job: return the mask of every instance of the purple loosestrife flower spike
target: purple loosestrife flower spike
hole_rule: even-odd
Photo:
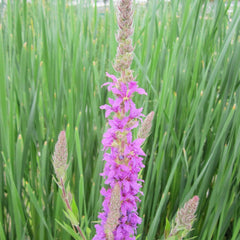
[[[102,205],[103,207],[103,212],[98,215],[101,220],[101,225],[96,225],[96,234],[93,240],[96,240],[115,239],[121,240],[128,239],[134,240],[137,226],[141,221],[137,214],[137,202],[141,200],[137,195],[142,192],[140,190],[142,180],[138,179],[139,170],[144,166],[142,162],[143,158],[140,156],[145,156],[145,154],[141,148],[141,146],[145,139],[140,138],[133,140],[132,130],[138,126],[138,123],[142,116],[142,108],[138,109],[132,99],[133,93],[146,94],[144,90],[138,87],[136,82],[132,81],[126,84],[121,82],[115,81],[115,77],[112,75],[108,75],[113,79],[113,83],[108,83],[110,92],[111,90],[114,94],[116,99],[109,99],[110,105],[105,105],[100,108],[106,109],[106,114],[108,117],[108,122],[109,126],[108,130],[104,133],[102,142],[104,151],[104,159],[106,162],[103,173],[101,174],[105,179],[105,184],[109,185],[108,189],[102,188],[101,193],[105,198]],[[121,199],[120,213],[117,226],[115,223],[115,228],[107,237],[106,230],[108,224],[108,220],[111,214],[111,202],[114,186],[119,183]]]
[[[185,206],[179,210],[178,209],[177,215],[175,220],[175,224],[170,233],[169,237],[176,236],[177,236],[177,239],[181,239],[187,235],[192,229],[193,222],[194,222],[196,218],[195,213],[197,209],[199,201],[199,197],[197,196],[195,196],[183,205]]]
[[[106,188],[102,188],[100,192],[104,197],[103,205],[103,212],[98,215],[101,220],[101,224],[96,225],[96,234],[93,240],[134,240],[137,228],[137,225],[141,223],[141,219],[137,213],[137,204],[140,200],[138,195],[143,193],[140,190],[142,180],[138,178],[139,172],[144,166],[142,162],[143,158],[140,156],[146,156],[141,147],[145,139],[141,138],[133,139],[132,130],[138,127],[139,121],[143,117],[142,108],[138,109],[133,101],[133,97],[135,93],[148,95],[143,88],[139,88],[130,68],[132,60],[132,54],[133,50],[131,36],[133,32],[132,24],[133,20],[132,0],[120,0],[118,7],[118,20],[119,30],[116,38],[119,43],[114,67],[116,71],[120,73],[120,78],[107,73],[107,76],[113,80],[102,85],[108,87],[108,91],[114,95],[114,98],[109,98],[109,103],[99,107],[106,110],[105,117],[107,118],[109,127],[103,136],[102,144],[104,152],[103,159],[106,161],[103,173],[101,173],[105,180]]]

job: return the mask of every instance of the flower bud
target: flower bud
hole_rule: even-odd
[[[120,187],[119,183],[116,183],[112,191],[110,202],[109,211],[106,223],[104,227],[104,230],[106,234],[107,238],[107,240],[114,240],[114,237],[113,232],[117,226],[118,224],[118,220],[120,217],[121,200],[121,196]]]
[[[130,68],[133,58],[132,54],[134,49],[132,45],[132,39],[130,38],[132,35],[134,30],[132,26],[133,20],[132,0],[121,0],[123,1],[119,1],[118,12],[118,18],[117,16],[118,24],[119,28],[118,33],[116,36],[116,39],[119,44],[118,45],[117,53],[115,62],[114,67],[116,71],[121,73],[124,72]],[[124,82],[126,81],[125,79]]]
[[[179,210],[178,209],[177,215],[175,221],[175,225],[173,229],[171,231],[170,236],[174,236],[179,235],[179,232],[181,232],[181,239],[187,235],[192,229],[192,225],[196,218],[195,213],[197,209],[199,201],[199,197],[197,196],[195,196],[187,202],[185,203],[184,207]]]
[[[53,164],[56,176],[57,176],[58,181],[60,181],[60,179],[64,179],[65,174],[68,167],[67,161],[68,155],[67,147],[66,136],[65,131],[61,131],[58,137],[58,140],[55,146],[55,149],[53,157]]]
[[[153,111],[149,113],[143,122],[138,132],[137,137],[140,138],[146,139],[149,135],[151,130],[153,118],[154,117],[154,113]]]

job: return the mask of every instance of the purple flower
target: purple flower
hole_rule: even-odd
[[[107,73],[107,76],[111,77],[113,79],[113,83],[109,82],[106,83],[101,86],[109,85],[108,90],[113,92],[117,98],[115,100],[110,98],[109,97],[109,101],[110,105],[105,104],[99,108],[104,109],[106,110],[105,117],[107,117],[113,112],[117,113],[120,109],[122,105],[123,106],[125,107],[121,110],[124,110],[124,113],[130,112],[129,116],[132,118],[136,118],[137,116],[141,116],[142,108],[138,109],[137,110],[135,104],[132,100],[132,97],[135,92],[140,94],[144,94],[147,95],[147,94],[144,89],[138,87],[137,83],[134,81],[127,83],[126,84],[121,82],[119,89],[117,86],[116,77]]]
[[[112,239],[107,236],[114,236],[114,239],[135,239],[134,234],[136,233],[137,225],[141,223],[141,218],[138,217],[137,210],[137,204],[140,200],[137,194],[143,194],[140,190],[142,180],[138,179],[138,174],[142,167],[144,167],[141,156],[145,156],[144,151],[140,148],[145,139],[137,139],[133,140],[132,133],[132,129],[138,126],[139,118],[141,121],[142,113],[142,108],[136,109],[135,105],[132,100],[133,95],[135,92],[141,94],[146,94],[144,90],[138,87],[136,83],[132,81],[126,84],[123,83],[119,84],[114,76],[108,74],[113,80],[113,82],[106,83],[109,85],[108,89],[115,95],[115,99],[109,98],[110,105],[103,105],[101,108],[106,110],[107,114],[105,114],[109,117],[111,113],[114,113],[112,119],[108,118],[109,129],[104,133],[102,142],[105,152],[103,158],[106,162],[103,173],[101,174],[105,179],[105,184],[110,186],[107,188],[102,188],[101,193],[104,197],[103,206],[103,212],[98,215],[101,220],[101,224],[96,226],[96,236],[92,239]],[[110,211],[110,201],[112,197],[112,190],[116,184],[117,182],[120,188],[121,196],[120,218],[119,218],[115,228],[112,232],[106,231],[106,222],[109,217]],[[119,85],[119,88],[114,86]]]
[[[105,110],[105,116],[108,120],[108,128],[103,137],[102,141],[104,153],[103,158],[105,165],[102,175],[104,178],[104,182],[107,186],[101,189],[101,194],[105,197],[102,206],[104,211],[98,215],[101,220],[101,224],[96,225],[96,234],[93,240],[98,240],[105,239],[109,240],[113,239],[118,240],[135,240],[137,225],[141,223],[141,219],[137,213],[137,204],[140,200],[138,196],[144,194],[140,191],[143,180],[138,179],[139,172],[144,166],[142,162],[143,158],[140,156],[146,156],[141,147],[145,139],[143,138],[133,139],[132,130],[136,128],[144,115],[142,113],[143,108],[137,108],[133,100],[134,93],[147,95],[144,89],[140,88],[134,78],[133,73],[130,67],[133,57],[132,51],[133,51],[131,36],[133,32],[132,22],[133,22],[132,0],[120,0],[118,7],[119,12],[118,19],[119,30],[117,36],[117,41],[119,42],[114,69],[120,73],[119,78],[106,72],[107,77],[111,78],[112,82],[106,82],[101,86],[108,86],[107,90],[115,96],[109,99],[109,104],[102,105],[100,108]],[[116,204],[117,207],[113,207],[113,199],[119,200],[120,196],[120,205]],[[115,189],[118,185],[119,194],[117,199]]]

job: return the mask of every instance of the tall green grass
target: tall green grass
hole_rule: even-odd
[[[91,6],[83,7],[83,3],[75,7],[67,6],[66,0],[46,1],[33,1],[31,5],[25,1],[9,1],[4,16],[1,20],[0,41],[0,233],[0,239],[71,239],[69,223],[63,212],[64,205],[61,198],[61,193],[53,179],[52,155],[58,134],[62,129],[66,129],[67,134],[70,166],[67,173],[69,182],[78,207],[81,227],[91,240],[95,232],[94,223],[98,220],[97,216],[101,208],[102,199],[99,192],[104,183],[99,174],[103,168],[101,139],[106,126],[104,114],[98,107],[107,101],[107,91],[100,86],[106,81],[105,72],[115,73],[112,66],[115,57],[117,44],[115,40],[117,26],[113,2],[103,11]],[[139,213],[143,220],[138,229],[139,239],[162,239],[166,218],[172,220],[179,207],[195,194],[201,198],[192,235],[202,240],[239,239],[240,225],[240,152],[240,70],[239,66],[240,52],[240,11],[236,0],[232,13],[227,12],[232,1],[217,1],[210,5],[207,1],[176,0],[170,3],[158,0],[150,0],[147,6],[136,6],[134,18],[135,32],[133,37],[135,45],[135,56],[133,66],[140,86],[146,89],[148,97],[136,96],[138,107],[143,106],[146,114],[154,109],[155,115],[152,133],[144,147],[147,155],[144,161],[146,168],[142,171],[144,196],[139,206]]]

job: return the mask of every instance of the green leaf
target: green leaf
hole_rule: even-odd
[[[78,220],[79,218],[79,213],[78,208],[76,204],[76,202],[74,196],[72,198],[71,206],[73,214],[75,215]]]
[[[164,233],[164,236],[166,239],[169,235],[171,230],[171,225],[167,218],[166,217],[166,221]]]
[[[48,225],[45,219],[45,217],[43,213],[42,208],[40,205],[40,204],[37,199],[35,194],[29,183],[26,183],[26,189],[28,196],[29,194],[30,202],[36,210],[42,222],[47,230],[48,234],[49,235],[47,235],[49,239],[53,239],[51,232],[51,230],[50,230]]]
[[[64,223],[62,224],[60,221],[56,220],[57,223],[67,232],[76,240],[80,240],[82,239],[80,235],[75,232],[68,224]]]
[[[65,216],[67,217],[73,226],[78,226],[79,225],[79,221],[78,220],[74,214],[70,209],[66,209],[68,210],[64,211]]]

